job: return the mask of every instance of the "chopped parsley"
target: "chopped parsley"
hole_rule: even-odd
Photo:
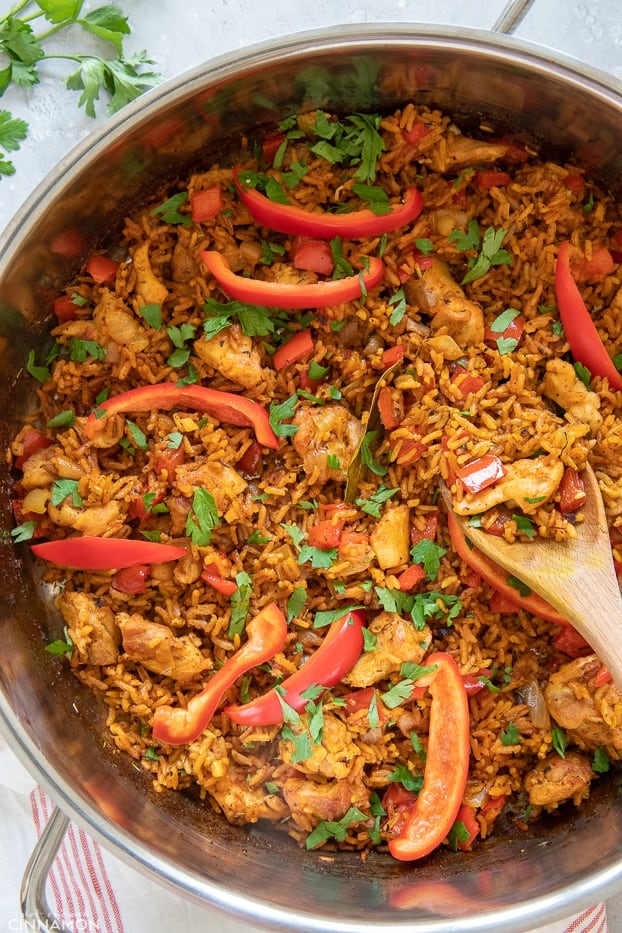
[[[552,744],[555,751],[559,754],[561,758],[565,758],[565,753],[567,745],[567,737],[564,731],[558,726],[553,726],[551,732]]]
[[[213,495],[203,487],[199,487],[194,490],[192,508],[187,518],[185,532],[196,546],[207,546],[211,541],[213,528],[219,524],[218,513]]]
[[[403,288],[399,288],[392,296],[389,300],[388,304],[392,309],[389,322],[392,326],[398,325],[402,320],[407,310],[408,306]]]
[[[583,364],[579,362],[575,362],[574,367],[575,372],[580,381],[587,387],[589,388],[591,383],[592,375],[590,371]]]
[[[313,624],[313,629],[323,628],[342,618],[348,613],[362,608],[361,605],[354,604],[343,606],[337,609],[321,611],[316,612]]]
[[[366,822],[369,818],[358,808],[353,806],[349,808],[345,815],[338,821],[322,821],[315,828],[306,838],[306,849],[310,850],[319,846],[332,839],[338,842],[342,842],[346,839],[349,827],[353,824],[361,822]]]
[[[152,329],[158,330],[162,327],[161,305],[154,303],[149,303],[146,305],[138,308],[138,311],[145,321]]]
[[[610,769],[610,760],[608,755],[604,746],[599,746],[595,750],[591,765],[593,771],[600,773],[607,773]]]
[[[407,766],[402,764],[397,767],[389,776],[390,781],[401,783],[403,787],[407,790],[417,794],[420,792],[423,786],[423,775],[414,775]]]
[[[10,534],[14,541],[18,543],[31,540],[37,527],[37,520],[28,520],[10,530]]]
[[[511,575],[506,578],[506,582],[512,587],[517,590],[520,596],[525,597],[529,596],[532,591],[530,587],[522,581],[516,577]]]
[[[469,840],[470,834],[464,823],[458,820],[453,825],[447,837],[447,841],[450,847],[454,852],[458,851],[460,844],[465,845]]]
[[[412,547],[410,552],[413,562],[422,566],[427,577],[431,581],[435,580],[440,569],[440,558],[446,554],[446,550],[431,540],[423,538]]]
[[[46,425],[48,428],[71,427],[74,425],[76,419],[74,411],[71,409],[67,409],[60,412],[49,420]]]
[[[85,362],[88,356],[95,360],[105,360],[107,355],[106,349],[96,341],[79,339],[71,337],[69,343],[69,354],[70,360],[77,362]]]
[[[308,597],[306,589],[302,586],[296,586],[292,592],[287,602],[287,621],[289,625],[295,618],[299,617]]]
[[[244,630],[249,611],[252,592],[252,581],[250,576],[245,571],[241,571],[236,574],[235,579],[237,586],[236,591],[232,594],[230,602],[231,612],[227,635],[232,640],[237,635],[241,635]]]
[[[517,727],[513,722],[509,722],[505,730],[501,734],[501,742],[503,746],[512,746],[520,743],[520,733]]]
[[[535,531],[532,521],[528,518],[526,516],[513,514],[512,518],[516,524],[518,531],[520,532],[530,539],[534,539]]]
[[[68,496],[71,496],[73,506],[78,507],[82,506],[83,500],[78,491],[78,481],[71,479],[56,479],[52,485],[51,498],[51,502],[53,506],[60,506]]]
[[[181,214],[179,209],[188,203],[188,191],[184,191],[171,196],[159,205],[154,208],[150,212],[152,216],[160,216],[162,220],[166,223],[174,225],[179,224],[186,226],[190,226],[192,222],[190,215],[186,213]]]
[[[390,489],[383,484],[381,484],[373,495],[369,499],[357,498],[355,501],[362,511],[376,518],[380,518],[381,514],[381,507],[384,503],[395,495],[399,491],[399,487],[395,487]]]
[[[458,250],[465,251],[474,249],[479,250],[478,255],[470,259],[468,263],[468,270],[460,284],[466,284],[474,281],[485,275],[491,267],[503,264],[511,264],[512,260],[510,253],[501,247],[508,232],[502,228],[495,230],[492,226],[486,230],[481,238],[476,220],[470,219],[466,233],[456,228],[449,236],[449,241],[455,243]]]
[[[286,422],[294,416],[298,399],[298,395],[294,395],[283,402],[279,404],[271,401],[269,412],[269,423],[277,437],[282,437],[293,436],[298,430],[298,426]]]

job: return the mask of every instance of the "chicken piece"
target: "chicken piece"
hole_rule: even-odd
[[[603,666],[595,654],[590,654],[565,664],[551,676],[544,690],[544,695],[550,715],[567,734],[568,738],[584,751],[593,751],[600,746],[604,746],[611,759],[622,760],[622,692],[611,682],[596,686],[595,681]]]
[[[597,393],[590,391],[587,387],[577,376],[573,364],[559,359],[552,359],[547,362],[545,375],[542,384],[542,393],[565,410],[569,419],[588,425],[593,435],[597,434],[603,422],[603,418],[600,412],[600,399]]]
[[[454,510],[461,515],[469,515],[478,514],[504,502],[514,503],[524,514],[533,514],[547,502],[553,498],[560,484],[564,471],[564,467],[561,461],[551,456],[520,459],[505,465],[506,475],[494,484],[477,493],[465,493],[462,498],[454,502]]]
[[[168,296],[168,289],[155,275],[152,269],[149,257],[149,242],[144,242],[135,249],[132,259],[136,278],[135,287],[136,294],[141,305],[154,304],[161,305]]]
[[[525,776],[524,786],[529,796],[529,803],[533,806],[545,807],[548,811],[554,809],[561,803],[571,799],[577,806],[589,796],[590,783],[594,776],[590,761],[584,756],[575,752],[568,752],[563,759],[556,753],[552,753],[542,760]]]
[[[288,739],[280,741],[280,756],[284,762],[292,765],[297,770],[309,775],[340,780],[350,776],[355,759],[359,757],[359,750],[351,739],[347,726],[331,712],[325,712],[320,742],[313,744],[311,755],[303,760],[291,760],[295,750],[293,741]],[[299,723],[292,723],[290,726],[295,735],[308,730],[308,716],[302,715]]]
[[[418,663],[425,656],[431,641],[431,632],[427,626],[421,630],[416,630],[412,624],[404,619],[397,613],[385,611],[378,614],[368,626],[369,632],[376,636],[376,646],[361,656],[344,680],[349,685],[356,688],[368,687],[399,671],[403,662],[411,662]]]
[[[112,610],[105,606],[99,606],[94,598],[82,592],[64,591],[58,599],[58,606],[67,627],[68,633],[78,652],[81,661],[94,665],[111,665],[117,662],[121,640],[120,632],[116,624]]]
[[[108,289],[104,289],[99,302],[93,314],[93,318],[100,336],[99,340],[105,346],[112,341],[120,346],[126,346],[133,352],[137,353],[146,349],[149,345],[149,338],[145,329],[116,295]]]
[[[221,514],[225,513],[230,503],[244,492],[248,484],[234,468],[224,463],[215,460],[206,462],[198,466],[193,462],[176,466],[175,484],[180,493],[188,498],[192,497],[195,489],[201,487],[206,489],[213,495],[217,510]]]
[[[275,375],[272,371],[263,367],[258,351],[254,349],[251,338],[245,335],[239,325],[233,324],[209,339],[199,338],[194,342],[194,352],[205,363],[215,369],[231,382],[246,388],[253,388],[259,385],[265,385],[267,391],[272,391],[274,387]]]
[[[503,158],[507,151],[507,145],[503,143],[477,140],[460,133],[447,133],[445,144],[430,150],[420,157],[421,162],[429,164],[436,171],[441,173],[452,172],[457,172],[467,167],[494,163]]]
[[[302,459],[303,468],[310,483],[324,484],[330,479],[343,479],[364,434],[364,428],[361,422],[343,407],[337,404],[328,404],[323,407],[304,405],[297,410],[292,422],[298,429],[292,438],[293,447]],[[329,455],[337,460],[339,467],[331,467],[328,463]]]
[[[280,798],[274,795],[267,795],[263,783],[251,788],[246,782],[246,773],[230,766],[224,778],[210,785],[210,793],[221,808],[228,822],[235,825],[242,825],[256,822],[261,819],[277,820],[287,816],[287,810]]]
[[[406,503],[387,507],[375,525],[370,537],[370,542],[378,563],[381,569],[393,568],[406,563],[409,557],[410,545],[410,509]]]
[[[282,787],[283,795],[290,809],[293,820],[302,830],[308,832],[321,821],[337,821],[343,817],[352,804],[352,789],[349,781],[345,780],[323,783],[319,783],[292,776],[286,780]]]
[[[185,282],[189,281],[197,275],[199,271],[199,265],[196,256],[191,249],[188,248],[188,243],[180,237],[175,244],[171,261],[171,270],[173,282]]]
[[[213,667],[212,661],[204,656],[196,645],[186,636],[175,636],[169,627],[163,624],[148,621],[138,614],[117,613],[116,621],[122,633],[124,651],[131,660],[141,664],[148,670],[154,673],[169,677],[181,683],[189,682],[197,675]]]
[[[54,460],[55,458],[55,451],[53,447],[48,447],[36,451],[27,458],[23,465],[23,473],[21,481],[22,486],[27,490],[49,487],[58,478],[58,474]]]
[[[484,317],[482,308],[478,303],[467,298],[462,288],[451,276],[447,264],[437,259],[432,259],[419,279],[413,279],[408,283],[407,296],[410,303],[417,304],[423,312],[433,315],[430,325],[433,332],[443,328],[456,342],[462,348],[482,343],[484,339]]]
[[[48,504],[48,515],[53,523],[62,527],[69,527],[86,535],[96,536],[111,535],[120,530],[124,522],[124,517],[121,512],[121,504],[116,501],[111,501],[104,505],[78,508],[72,505],[69,496],[58,506]]]

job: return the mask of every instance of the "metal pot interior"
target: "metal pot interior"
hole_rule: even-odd
[[[26,546],[11,544],[10,478],[5,461],[0,466],[1,561],[0,600],[0,724],[12,748],[63,809],[120,856],[188,897],[226,909],[256,925],[315,931],[423,931],[527,929],[608,895],[622,877],[622,807],[615,782],[601,785],[581,812],[571,807],[542,824],[528,837],[513,830],[467,854],[443,851],[411,866],[374,854],[363,862],[357,855],[339,854],[334,859],[297,849],[288,837],[256,827],[232,827],[191,796],[154,794],[149,780],[107,742],[102,706],[43,648],[61,629]],[[390,110],[410,99],[442,108],[470,131],[485,123],[499,133],[518,133],[556,159],[572,154],[609,187],[622,189],[622,98],[604,79],[518,43],[473,32],[398,26],[355,27],[293,37],[210,63],[134,103],[78,148],[43,182],[0,239],[0,321],[2,444],[4,451],[32,397],[33,383],[22,371],[29,350],[43,348],[56,290],[95,247],[113,241],[122,217],[166,181],[225,157],[241,134],[251,135],[301,108],[321,107],[343,112]],[[70,232],[81,246],[71,256],[63,246]]]

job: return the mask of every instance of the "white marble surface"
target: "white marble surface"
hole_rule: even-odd
[[[205,60],[275,36],[343,23],[374,22],[414,22],[464,25],[489,30],[505,6],[503,0],[320,0],[301,5],[287,0],[272,0],[266,5],[249,0],[122,0],[123,9],[129,14],[133,32],[126,44],[126,53],[147,48],[165,79]],[[77,109],[77,95],[62,88],[68,66],[56,61],[42,67],[42,83],[30,92],[10,89],[0,101],[0,109],[7,109],[30,122],[30,134],[19,152],[12,155],[17,174],[0,180],[0,230],[4,228],[41,179],[67,152],[105,119],[105,109],[102,105],[96,123]],[[609,73],[622,82],[622,0],[537,0],[515,33],[519,37],[566,54]],[[204,911],[188,906],[172,894],[166,894],[166,909],[160,908],[157,922],[149,921],[144,930],[184,929],[189,933],[210,928],[210,933],[255,933],[254,927],[225,918],[208,917]],[[22,866],[17,864],[0,832],[0,890],[9,886],[16,900]],[[609,902],[609,931],[622,933],[622,896]],[[147,899],[150,886],[136,875],[136,882]],[[70,50],[71,40],[58,38],[59,50]],[[6,0],[0,0],[0,12],[5,12],[12,5]],[[0,917],[0,930],[9,929],[6,917]],[[153,896],[162,898],[161,892],[153,889]],[[86,2],[85,8],[100,5]]]

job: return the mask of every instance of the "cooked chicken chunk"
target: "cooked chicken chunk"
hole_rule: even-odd
[[[348,675],[344,678],[345,682],[354,687],[359,688],[370,686],[399,671],[403,662],[419,662],[427,652],[431,639],[431,632],[427,626],[418,632],[410,622],[403,619],[398,613],[388,612],[380,612],[368,626],[368,630],[376,637],[376,644],[373,650],[367,651],[360,657]]]
[[[525,776],[524,784],[531,805],[554,809],[562,802],[571,799],[577,806],[589,795],[590,783],[595,775],[588,759],[583,755],[573,752],[568,752],[563,759],[557,753],[553,753],[537,763],[535,767]]]
[[[580,748],[587,751],[592,751],[603,745],[611,758],[622,759],[622,693],[611,681],[596,687],[596,679],[602,670],[602,662],[592,654],[565,664],[551,676],[544,692],[545,698],[550,714],[573,742]]]
[[[324,712],[320,743],[314,743],[311,755],[302,760],[292,760],[294,745],[292,740],[287,739],[280,742],[280,756],[284,762],[288,763],[305,774],[340,780],[348,777],[352,770],[354,760],[360,755],[357,746],[350,738],[347,726],[331,712]],[[302,715],[299,724],[291,724],[291,729],[295,734],[308,728],[308,716]]]
[[[569,418],[588,425],[593,435],[597,434],[602,424],[603,420],[600,410],[600,399],[597,393],[590,391],[578,377],[572,364],[560,359],[552,359],[547,362],[545,375],[542,384],[542,391],[544,395],[552,400],[566,411]]]
[[[208,490],[214,498],[217,510],[220,514],[224,514],[231,502],[241,495],[247,487],[247,483],[239,473],[232,467],[219,461],[205,461],[199,467],[193,462],[180,465],[176,468],[175,481],[177,489],[188,498],[192,497],[195,489],[202,487]]]
[[[292,437],[292,444],[302,460],[304,470],[310,483],[326,483],[330,478],[343,479],[351,461],[364,434],[364,428],[359,420],[338,404],[329,404],[323,407],[301,406],[296,412],[293,423],[299,429]],[[329,466],[328,457],[335,458],[340,467]]]
[[[421,161],[429,163],[433,169],[441,173],[450,172],[456,172],[467,167],[494,163],[503,158],[507,151],[507,144],[473,139],[460,133],[448,133],[446,139],[446,143],[431,150],[421,157]]]
[[[281,819],[286,815],[285,808],[279,797],[267,795],[264,785],[250,787],[246,780],[246,773],[229,766],[225,777],[210,785],[210,793],[215,799],[223,811],[227,820],[234,825],[242,825],[248,823],[254,823],[261,819]]]
[[[204,657],[195,644],[186,636],[175,636],[168,626],[148,621],[138,614],[117,613],[116,621],[122,633],[124,651],[130,659],[139,663],[154,673],[170,677],[182,683],[190,680],[198,674],[213,667],[212,661]]]
[[[168,288],[157,278],[152,269],[149,256],[149,242],[144,242],[137,247],[132,257],[134,271],[136,276],[135,289],[139,302],[143,306],[149,304],[162,304],[168,296]]]
[[[430,325],[433,331],[438,331],[442,328],[463,348],[482,343],[484,339],[484,318],[482,308],[478,303],[467,298],[462,288],[452,277],[446,263],[434,258],[418,280],[411,280],[406,293],[410,302],[419,306],[423,312],[433,315]]]
[[[327,820],[336,821],[343,817],[351,805],[361,805],[352,799],[352,786],[348,780],[343,780],[324,783],[318,783],[293,776],[285,781],[282,788],[284,798],[291,810],[292,818],[301,829],[308,832],[319,822]]]
[[[478,514],[504,502],[512,502],[526,514],[533,514],[544,504],[552,499],[557,491],[563,475],[564,469],[562,462],[551,456],[520,459],[505,465],[507,474],[494,484],[477,493],[466,493],[458,500],[454,502],[454,510],[461,515],[471,515]]]
[[[112,610],[105,606],[99,606],[94,598],[81,592],[63,591],[58,600],[59,609],[67,626],[68,633],[78,652],[81,661],[95,665],[111,665],[116,663],[118,657],[121,638]]]
[[[387,507],[374,527],[370,537],[370,543],[376,556],[377,562],[381,569],[394,568],[407,562],[409,558],[410,546],[410,509],[406,503]]]
[[[145,350],[150,343],[145,329],[113,292],[105,288],[93,315],[99,336],[99,341],[105,346],[112,341],[120,346],[126,346],[135,353]]]
[[[194,351],[201,360],[222,374],[227,380],[249,389],[264,384],[267,391],[272,391],[275,379],[274,372],[262,366],[259,353],[253,346],[251,338],[245,335],[238,324],[233,324],[207,340],[202,337],[194,342]]]
[[[72,498],[68,497],[58,506],[48,503],[48,514],[53,523],[62,527],[68,527],[87,535],[98,536],[111,535],[120,530],[123,524],[123,519],[120,502],[111,501],[104,505],[87,507],[77,507],[70,503]]]

